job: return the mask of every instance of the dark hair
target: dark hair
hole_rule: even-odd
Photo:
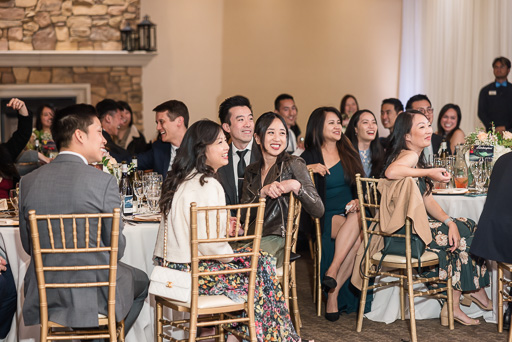
[[[206,177],[215,177],[215,170],[210,166],[206,164],[206,150],[207,146],[213,144],[222,130],[219,124],[207,119],[203,119],[194,123],[187,129],[170,171],[168,173],[163,185],[161,198],[159,204],[162,213],[167,216],[170,210],[174,196],[179,186],[184,182],[192,178],[198,173],[201,174],[200,181],[201,186],[207,182]],[[195,168],[197,173],[191,174]]]
[[[407,101],[406,106],[406,110],[411,110],[412,108],[412,104],[415,102],[424,100],[428,101],[430,106],[432,106],[431,103],[431,102],[427,96],[423,94],[418,94],[413,96]]]
[[[128,111],[130,114],[130,121],[128,127],[131,127],[133,123],[133,113],[132,109],[128,103],[124,101],[118,101],[118,105],[123,109],[121,110],[128,110]]]
[[[248,107],[252,113],[252,108],[249,99],[243,96],[239,95],[235,95],[226,99],[220,104],[219,109],[219,113],[218,113],[221,124],[226,123],[231,126],[230,118],[231,120],[231,113],[228,112],[231,108],[239,106],[244,107]]]
[[[379,139],[377,124],[376,125],[376,133],[375,138],[370,144],[370,148],[371,160],[372,166],[370,175],[365,175],[368,177],[374,177],[379,178],[381,172],[384,160],[384,157],[382,145]],[[358,151],[358,137],[355,130],[358,124],[360,118],[362,114],[366,113],[370,113],[374,118],[377,123],[377,120],[374,114],[370,110],[364,109],[358,111],[351,117],[346,129],[345,133],[346,137],[350,140],[355,150]]]
[[[497,62],[500,62],[505,65],[510,69],[511,67],[511,62],[508,58],[501,56],[496,58],[495,58],[492,64],[492,67],[494,67]]]
[[[274,102],[274,109],[277,111],[279,111],[280,106],[280,102],[288,99],[294,101],[294,99],[291,95],[284,93],[276,97],[276,98]]]
[[[442,137],[444,137],[447,142],[449,142],[455,131],[457,131],[459,128],[461,120],[461,111],[459,106],[455,104],[450,103],[445,105],[444,105],[441,110],[438,117],[437,126],[439,132]],[[449,109],[454,109],[457,115],[457,122],[455,127],[447,134],[443,127],[441,125],[441,120],[443,116]]]
[[[189,120],[189,112],[187,106],[182,102],[178,100],[169,100],[155,107],[152,111],[159,112],[163,112],[167,111],[167,114],[170,120],[173,121],[179,117],[183,117],[185,127],[188,128]]]
[[[413,123],[413,119],[415,115],[421,115],[427,118],[424,114],[416,110],[407,110],[398,116],[395,122],[394,129],[391,135],[386,154],[384,167],[381,176],[385,178],[385,171],[389,166],[399,155],[404,150],[409,150],[406,143],[406,134],[410,134]],[[426,194],[432,193],[433,185],[431,178],[425,177],[427,188]],[[424,155],[423,150],[419,157],[418,165],[423,169],[425,166]]]
[[[312,150],[321,155],[321,148],[325,141],[323,134],[326,114],[330,112],[334,113],[339,118],[340,122],[342,121],[341,114],[335,107],[319,107],[312,112],[308,120],[305,138],[305,150]],[[344,172],[345,181],[351,185],[355,185],[355,176],[357,173],[364,174],[364,170],[358,153],[354,148],[346,136],[342,134],[341,138],[336,144],[340,159]]]
[[[75,104],[59,110],[55,113],[51,128],[52,136],[59,151],[63,147],[68,147],[74,133],[78,129],[88,134],[88,127],[94,123],[94,117],[97,117],[97,113],[95,109],[92,105],[84,104]]]
[[[286,133],[286,140],[287,144],[285,148],[278,156],[276,162],[278,163],[283,160],[283,157],[289,155],[286,151],[288,144],[289,134],[285,120],[282,116],[274,112],[266,112],[260,116],[257,120],[255,124],[254,134],[258,136],[260,140],[259,148],[262,153],[267,151],[264,145],[264,141],[266,133],[269,127],[275,119],[279,119],[282,123],[285,129]],[[263,157],[260,162],[263,163]]]
[[[348,118],[348,114],[346,113],[345,112],[345,107],[346,103],[349,98],[353,98],[356,103],[357,108],[359,111],[359,106],[357,100],[354,95],[348,94],[342,98],[340,105],[340,112],[342,116],[347,116]]]
[[[55,115],[55,107],[52,105],[47,103],[40,106],[37,111],[35,127],[37,131],[38,129],[39,131],[43,129],[42,124],[42,120],[41,118],[44,108],[49,108]]]
[[[118,102],[112,99],[104,99],[96,104],[96,108],[97,114],[101,122],[106,115],[114,115],[118,110],[122,110],[123,109],[118,103]]]
[[[399,99],[395,98],[387,98],[389,99],[384,99],[382,102],[381,107],[385,104],[390,104],[394,106],[395,111],[397,114],[404,111],[404,108],[402,103]]]

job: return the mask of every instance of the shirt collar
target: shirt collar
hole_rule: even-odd
[[[247,151],[251,152],[253,144],[254,138],[252,138],[250,142],[248,144],[243,150],[249,150]],[[239,149],[233,143],[232,144],[232,148],[233,154],[236,154],[237,151],[243,151]]]
[[[80,154],[76,152],[70,151],[60,151],[59,154],[62,155],[67,154],[76,156],[80,157],[85,164],[88,165],[88,162],[86,158]]]

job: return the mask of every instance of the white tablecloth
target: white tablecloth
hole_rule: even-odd
[[[18,310],[12,324],[11,330],[5,341],[10,342],[20,341],[27,342],[34,342],[39,340],[39,327],[35,326],[25,327],[22,315],[23,299],[23,290],[22,286],[24,277],[30,261],[30,257],[25,252],[22,247],[18,227],[0,227],[0,244],[3,241],[7,253],[7,257],[10,264],[18,291]],[[158,223],[138,223],[133,225],[125,224],[123,232],[126,238],[126,246],[124,255],[121,260],[127,264],[145,271],[149,277],[154,266],[152,258],[158,230]],[[152,296],[148,296],[139,316],[134,325],[126,337],[126,342],[131,342],[154,341],[154,320],[155,304]],[[171,312],[166,312],[165,316],[169,317]]]
[[[364,315],[371,320],[388,323],[391,323],[400,318],[399,286],[393,286],[374,290],[374,298],[372,304],[372,311]],[[484,196],[473,197],[463,196],[434,195],[435,199],[447,214],[453,217],[461,217],[472,218],[477,224],[487,197]],[[441,308],[437,299],[422,298],[415,298],[415,309],[416,319],[422,319],[439,318]],[[482,317],[488,322],[496,322],[497,306],[496,288],[492,285],[486,288],[487,294],[493,299],[494,311],[487,312],[480,310],[480,308],[474,304],[469,307],[461,306],[462,310],[472,318]],[[496,267],[493,262],[488,262],[488,267],[491,272],[491,284],[494,284],[497,279],[497,274]],[[406,309],[406,317],[409,317],[408,306]],[[419,284],[416,288],[421,288]]]

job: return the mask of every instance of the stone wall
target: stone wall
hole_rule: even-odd
[[[120,30],[128,21],[134,29],[140,17],[140,0],[0,0],[0,50],[121,50]]]
[[[134,122],[140,129],[142,126],[142,96],[141,83],[142,67],[27,67],[4,67],[0,69],[0,78],[2,84],[57,84],[86,83],[91,85],[91,101],[93,105],[105,98],[111,98],[117,100],[122,100],[129,103],[134,113]]]

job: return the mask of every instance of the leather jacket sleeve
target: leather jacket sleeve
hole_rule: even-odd
[[[304,209],[312,216],[316,218],[322,217],[324,213],[324,206],[322,201],[316,189],[311,180],[305,161],[301,158],[295,158],[289,163],[293,177],[302,185],[296,197],[300,200]]]

